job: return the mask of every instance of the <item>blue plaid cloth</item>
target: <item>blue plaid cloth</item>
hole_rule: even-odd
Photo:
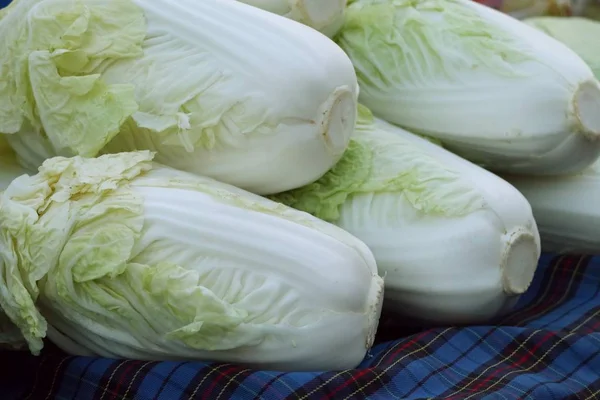
[[[69,357],[49,345],[41,356],[34,357],[24,353],[0,353],[1,365],[10,367],[10,374],[0,374],[3,381],[0,391],[2,399],[211,399],[421,399],[428,398],[451,399],[600,399],[600,257],[543,255],[534,282],[513,313],[486,326],[442,327],[409,330],[398,323],[402,318],[384,315],[381,323],[377,345],[357,369],[337,372],[289,373],[251,370],[238,365],[194,362],[154,362],[77,357]]]

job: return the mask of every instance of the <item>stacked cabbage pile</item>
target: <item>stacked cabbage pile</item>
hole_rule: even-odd
[[[600,234],[582,215],[593,215],[593,190],[577,193],[577,180],[600,180],[595,163],[600,155],[600,84],[593,71],[598,71],[598,24],[583,20],[537,20],[526,23],[470,0],[17,0],[0,12],[0,188],[0,344],[12,348],[22,346],[39,355],[46,337],[71,354],[156,360],[168,359],[240,362],[259,368],[286,370],[330,370],[356,367],[372,345],[383,305],[401,320],[451,324],[486,322],[511,310],[532,280],[543,243],[568,243],[600,250]],[[542,181],[547,192],[527,191]],[[567,216],[544,208],[552,202]],[[517,183],[523,194],[497,174]]]

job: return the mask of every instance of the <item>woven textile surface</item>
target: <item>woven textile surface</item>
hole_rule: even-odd
[[[303,373],[282,373],[271,371],[257,371],[230,364],[208,364],[196,362],[155,362],[69,357],[49,345],[39,358],[23,353],[1,352],[2,366],[10,366],[10,373],[1,375],[2,399],[230,399],[422,399],[427,398],[456,399],[600,399],[600,257],[568,256],[542,256],[534,282],[513,313],[486,326],[419,328],[408,329],[399,324],[400,318],[384,314],[379,332],[378,343],[358,368],[346,371]]]

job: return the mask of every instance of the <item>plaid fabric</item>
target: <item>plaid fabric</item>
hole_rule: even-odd
[[[379,333],[378,343],[358,369],[340,372],[282,373],[270,371],[257,371],[230,364],[209,364],[194,362],[155,362],[69,357],[51,346],[38,358],[22,353],[1,353],[2,365],[11,367],[10,375],[3,374],[2,399],[186,399],[370,399],[421,399],[425,398],[464,399],[600,399],[600,257],[567,256],[557,257],[544,255],[532,286],[522,298],[514,313],[487,326],[443,327],[410,330],[397,324],[401,319],[384,314]]]

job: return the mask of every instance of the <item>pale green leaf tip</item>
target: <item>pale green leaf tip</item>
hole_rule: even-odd
[[[465,69],[484,70],[502,76],[517,76],[515,64],[531,60],[535,53],[535,49],[529,48],[513,32],[485,19],[469,1],[443,0],[355,0],[348,5],[345,24],[336,38],[337,42],[353,61],[361,87],[379,90],[395,85],[422,84],[419,79],[452,78]]]
[[[133,85],[107,85],[94,69],[103,61],[135,57],[142,54],[141,44],[146,34],[146,25],[143,10],[129,0],[108,3],[75,1],[50,4],[46,7],[36,7],[41,1],[16,0],[2,13],[3,17],[0,21],[0,36],[4,36],[5,48],[12,50],[0,56],[0,65],[4,64],[0,83],[0,132],[17,134],[26,119],[42,135],[46,136],[58,152],[94,157],[119,131],[124,122],[138,110]]]
[[[59,258],[72,253],[78,255],[81,264],[81,249],[76,242],[66,241],[75,223],[79,223],[84,209],[63,203],[85,197],[88,205],[93,197],[99,202],[107,192],[113,192],[152,167],[153,153],[147,150],[137,152],[113,154],[89,159],[77,156],[72,158],[56,157],[46,160],[40,168],[38,174],[31,176],[24,175],[12,182],[0,196],[0,259],[1,277],[7,281],[0,282],[0,307],[21,331],[33,354],[38,354],[43,345],[42,338],[46,336],[47,323],[35,306],[40,290],[37,284],[56,268]],[[111,240],[112,234],[93,236],[99,240]],[[125,238],[117,245],[132,246],[133,242]],[[118,248],[112,248],[110,255],[123,256]],[[133,211],[133,205],[127,204],[126,211]],[[53,213],[50,219],[45,218],[47,213]],[[94,259],[95,253],[90,253],[90,259]],[[77,276],[77,268],[72,273]],[[139,222],[137,232],[142,226]]]
[[[377,123],[369,109],[359,105],[359,122],[350,142],[348,149],[340,161],[318,181],[298,189],[272,196],[271,199],[312,214],[323,220],[335,223],[341,216],[341,207],[355,195],[363,193],[399,193],[416,209],[425,214],[452,216],[464,215],[484,206],[482,197],[473,186],[461,178],[460,174],[448,168],[425,150],[401,136],[409,134],[392,125]]]

